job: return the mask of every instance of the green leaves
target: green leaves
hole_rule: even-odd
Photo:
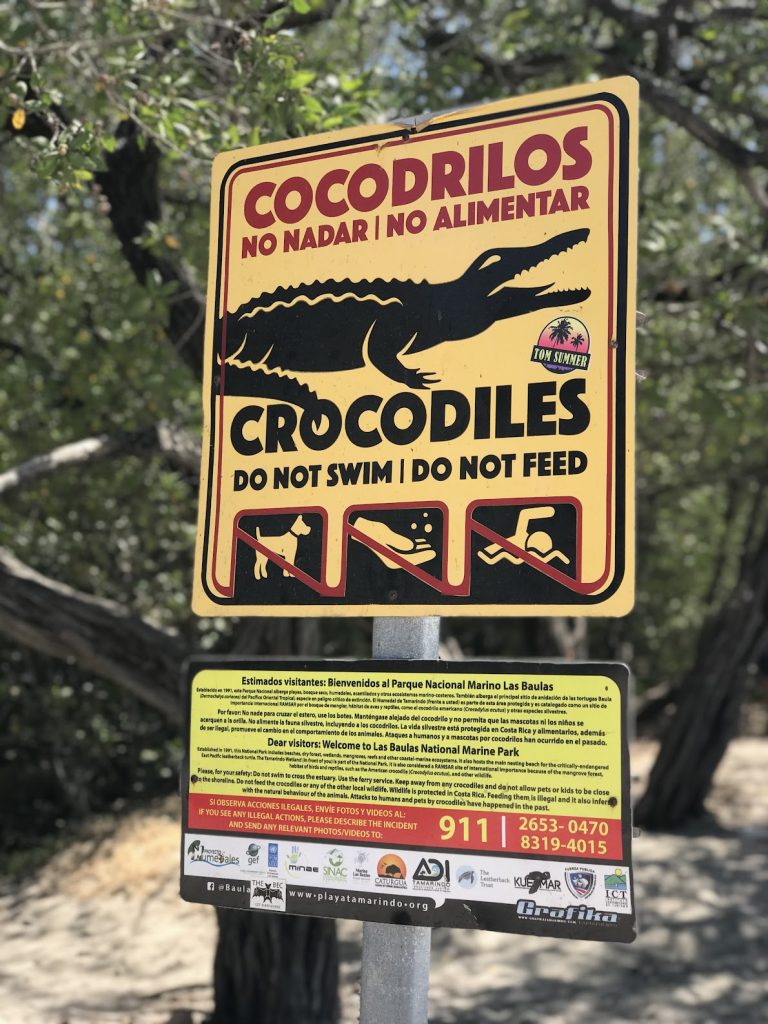
[[[768,103],[764,87],[764,36],[746,16],[727,26],[705,4],[684,32],[665,37],[631,23],[652,16],[659,4],[622,5],[622,17],[574,0],[489,0],[479,5],[456,0],[353,0],[335,5],[316,0],[286,0],[285,5],[244,5],[231,0],[127,4],[122,0],[83,0],[76,4],[6,5],[0,13],[3,170],[0,180],[4,235],[0,267],[0,469],[84,436],[132,430],[165,417],[199,431],[199,385],[179,359],[166,329],[178,286],[153,273],[139,286],[113,233],[107,199],[94,185],[94,174],[123,141],[115,133],[128,120],[159,149],[161,213],[147,225],[139,244],[170,267],[183,266],[194,287],[203,290],[207,270],[210,162],[217,152],[297,137],[348,125],[476,102],[637,69],[660,79],[677,102],[758,155],[768,152]],[[639,546],[639,611],[626,622],[591,625],[593,655],[615,656],[631,643],[641,683],[675,680],[690,661],[708,602],[731,580],[748,531],[748,506],[768,481],[763,438],[768,411],[765,217],[744,187],[744,178],[696,137],[645,102],[642,121],[639,307],[649,316],[639,335]],[[0,540],[41,572],[159,619],[205,647],[215,647],[231,626],[223,621],[196,623],[187,609],[196,504],[195,483],[157,458],[142,454],[46,478],[7,497]],[[93,695],[74,707],[82,678],[68,665],[33,703],[52,706],[42,731],[49,738],[80,715],[90,720],[82,744],[104,744],[93,762],[103,766],[110,741],[145,786],[164,739],[144,737],[143,710]],[[456,627],[468,649],[508,653],[512,627],[479,622]],[[16,651],[0,662],[0,678],[35,686],[51,672],[50,662],[27,664]],[[335,650],[365,652],[366,639],[330,622],[323,633]],[[752,182],[756,196],[766,187],[763,157]],[[84,785],[97,788],[98,771],[87,769]],[[681,5],[664,6],[671,17],[688,17]]]

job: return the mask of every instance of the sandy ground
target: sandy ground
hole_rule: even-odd
[[[634,844],[641,936],[633,946],[444,930],[434,932],[430,995],[431,1024],[617,1024],[622,1021],[757,1024],[768,1020],[768,740],[742,739],[733,743],[720,770],[710,804],[721,826],[683,835],[645,835]],[[0,1024],[156,1024],[200,1022],[211,1004],[210,978],[216,926],[211,909],[183,903],[177,895],[178,828],[171,805],[151,813],[138,814],[55,857],[35,879],[0,893]],[[345,921],[340,927],[344,1024],[357,1021],[361,926]],[[633,752],[633,772],[642,776],[654,753],[650,746],[638,745]]]

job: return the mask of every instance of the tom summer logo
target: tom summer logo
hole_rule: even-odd
[[[566,374],[578,369],[586,371],[589,367],[590,336],[586,325],[575,317],[569,316],[556,318],[548,323],[541,332],[531,354],[531,360],[542,365],[546,369],[556,374]]]

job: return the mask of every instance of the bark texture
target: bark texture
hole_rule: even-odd
[[[720,610],[702,631],[695,662],[679,689],[676,710],[662,739],[660,750],[652,770],[647,788],[635,811],[635,824],[650,829],[675,828],[704,813],[704,803],[718,765],[739,724],[746,669],[765,644],[768,618],[768,535],[766,531],[754,557],[743,559],[739,581]]]
[[[132,614],[115,602],[86,595],[38,573],[6,551],[0,550],[0,633],[53,657],[68,659],[121,686],[174,721],[181,722],[180,672],[188,652],[177,637]],[[334,922],[303,918],[219,910],[220,933],[214,971],[216,1024],[330,1024],[337,1019],[337,954]],[[169,302],[169,341],[182,359],[200,375],[202,370],[204,301],[180,266],[142,247],[141,237],[148,223],[160,219],[159,166],[160,152],[152,141],[142,140],[134,123],[125,120],[118,128],[118,146],[105,156],[106,169],[96,176],[97,185],[109,201],[111,222],[125,257],[138,281],[143,284],[152,272],[177,286]],[[129,435],[86,438],[42,455],[0,476],[0,491],[9,491],[50,473],[140,449],[159,452],[183,472],[197,474],[200,451],[195,441],[171,424],[163,423]],[[319,632],[317,620],[259,619],[243,626],[232,653],[274,655],[317,653]]]
[[[175,262],[157,255],[142,245],[140,239],[148,223],[160,221],[161,209],[158,178],[161,153],[153,141],[142,139],[136,125],[131,120],[124,120],[117,129],[118,145],[113,152],[105,154],[106,170],[95,174],[95,182],[109,201],[111,223],[124,255],[139,283],[144,284],[149,274],[156,271],[164,284],[174,284],[176,288],[169,302],[168,340],[178,354],[199,376],[202,372],[205,301],[183,268]]]
[[[218,942],[214,965],[215,1009],[209,1024],[335,1024],[338,1018],[338,972],[337,947],[334,922],[316,918],[285,916],[269,913],[226,910],[219,909],[217,913],[219,926]]]
[[[219,932],[214,967],[215,1010],[210,1024],[335,1024],[338,1018],[338,959],[335,922],[316,918],[286,916],[269,913],[218,909]],[[252,619],[241,628],[232,653],[317,655],[319,643],[319,619]]]
[[[176,722],[182,721],[178,694],[181,666],[187,653],[176,636],[131,613],[115,602],[86,594],[41,575],[6,550],[0,548],[0,633],[39,652],[58,658],[73,659],[84,668],[114,682]]]

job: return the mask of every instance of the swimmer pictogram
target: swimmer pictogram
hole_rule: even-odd
[[[506,538],[510,545],[515,545],[545,563],[558,559],[566,565],[570,564],[570,559],[560,551],[554,548],[552,538],[545,530],[530,531],[531,522],[549,518],[556,514],[553,506],[543,506],[538,508],[526,509],[520,513],[516,529],[512,535]],[[524,558],[514,554],[512,550],[505,549],[495,542],[478,552],[478,557],[488,565],[493,565],[505,560],[517,565],[524,564]]]

